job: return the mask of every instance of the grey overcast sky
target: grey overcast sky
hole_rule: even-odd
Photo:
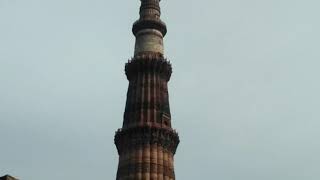
[[[169,88],[173,125],[179,132],[181,140],[175,159],[176,177],[181,180],[207,179],[234,180],[320,180],[320,110],[320,82],[320,49],[320,0],[202,0],[198,1],[164,0],[161,3],[162,11],[162,19],[167,23],[168,33],[165,39],[165,53],[173,65],[173,73]],[[124,63],[133,55],[134,37],[131,32],[132,23],[138,18],[139,1],[81,0],[0,0],[0,175],[9,174],[16,176],[22,180],[115,179],[118,157],[113,141],[114,132],[121,127],[128,81],[124,74]]]

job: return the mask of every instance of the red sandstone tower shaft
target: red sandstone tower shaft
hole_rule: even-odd
[[[171,119],[167,83],[169,81],[172,71],[171,64],[163,57],[163,38],[167,32],[166,25],[160,19],[160,11],[159,0],[141,0],[140,17],[134,24],[132,30],[136,38],[134,57],[126,64],[125,69],[126,74],[129,84],[122,128],[117,131],[115,137],[115,142],[119,156],[119,162],[116,180],[175,180],[173,157],[179,142],[178,134],[171,128]]]

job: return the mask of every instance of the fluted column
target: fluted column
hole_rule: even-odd
[[[163,148],[162,146],[158,144],[158,152],[157,157],[158,157],[157,161],[158,167],[157,169],[158,173],[158,180],[162,180],[164,179],[164,175],[163,172],[164,174],[163,165]]]
[[[117,131],[114,139],[119,156],[119,162],[117,174],[117,180],[174,180],[173,158],[180,140],[178,134],[171,128],[171,115],[169,103],[168,84],[172,71],[171,63],[164,57],[163,39],[167,32],[165,23],[161,21],[160,17],[161,13],[159,4],[160,0],[141,0],[140,14],[140,18],[133,24],[132,31],[136,38],[134,56],[125,66],[125,71],[129,84],[122,128]]]
[[[150,144],[146,144],[143,149],[143,160],[142,177],[143,180],[149,180],[150,178]]]
[[[158,173],[157,166],[158,160],[157,162],[158,158],[157,160],[158,157],[157,144],[152,144],[151,147],[150,165],[151,170],[150,168],[151,175],[150,173],[151,178],[149,179],[153,180],[157,180],[158,178]]]
[[[167,150],[164,150],[163,153],[163,158],[164,172],[164,180],[169,180],[169,176],[168,169],[169,171],[168,166],[168,154]]]
[[[142,145],[139,145],[138,149],[136,153],[137,153],[136,172],[136,180],[142,180],[142,168],[143,158],[142,160],[143,156],[143,150]]]

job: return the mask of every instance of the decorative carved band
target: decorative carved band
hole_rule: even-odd
[[[159,1],[158,3],[156,2],[151,2],[151,4],[148,0],[147,2],[143,2],[140,8],[140,12],[144,10],[145,9],[154,9],[160,12],[160,10]]]
[[[144,127],[139,127],[131,128],[124,130],[120,129],[116,132],[115,139],[114,139],[119,155],[124,151],[126,151],[139,146],[143,146],[147,144],[151,145],[156,144],[160,145],[165,149],[166,149],[174,154],[175,154],[178,145],[180,141],[177,132],[171,129],[168,129],[156,127],[142,126]]]
[[[118,175],[130,174],[143,173],[150,173],[150,174],[154,173],[158,174],[162,176],[166,176],[174,178],[175,176],[174,169],[158,164],[142,162],[143,163],[135,163],[127,164],[124,166],[120,166],[118,169]]]
[[[158,30],[163,34],[161,35],[165,36],[167,32],[167,29],[165,23],[161,21],[161,20],[154,17],[144,17],[146,18],[141,18],[134,23],[132,29],[133,34],[136,35],[140,30],[145,29],[154,29]]]
[[[130,80],[138,74],[138,72],[149,73],[147,72],[157,73],[163,78],[167,81],[169,81],[171,76],[172,71],[172,67],[170,63],[167,59],[165,59],[160,55],[156,53],[148,53],[144,54],[139,54],[137,55],[125,65],[125,69],[126,75],[128,80]]]

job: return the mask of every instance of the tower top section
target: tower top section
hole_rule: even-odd
[[[160,5],[160,0],[141,0],[141,4],[139,13],[141,17],[133,24],[132,31],[136,38],[135,51],[134,55],[150,53],[159,53],[163,55],[164,51],[163,44],[163,37],[167,34],[167,29],[165,23],[161,21],[160,17],[161,13]]]

